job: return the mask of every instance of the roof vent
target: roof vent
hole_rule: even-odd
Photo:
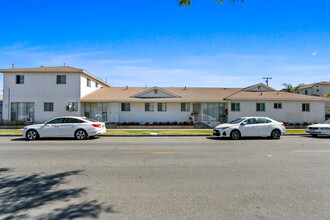
[[[260,95],[261,96],[264,94],[261,92]]]
[[[188,88],[185,86],[184,89],[185,90]]]
[[[64,63],[64,67],[66,67],[66,63]]]
[[[12,69],[14,69],[14,64],[12,64]]]
[[[46,66],[41,66],[41,68],[44,68]]]
[[[128,86],[126,86],[126,90],[128,90]]]

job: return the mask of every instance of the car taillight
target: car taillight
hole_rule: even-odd
[[[285,124],[284,123],[280,124],[285,127]]]
[[[97,128],[101,128],[101,124],[92,124],[92,126]]]

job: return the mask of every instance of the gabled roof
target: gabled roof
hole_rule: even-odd
[[[0,73],[11,73],[15,74],[20,73],[64,73],[80,73],[90,78],[91,78],[104,86],[109,87],[111,86],[89,73],[82,69],[80,69],[68,66],[47,67],[41,66],[41,67],[25,68],[20,68],[4,69],[0,69]]]
[[[154,99],[156,98],[142,98],[144,99],[133,97],[137,94],[145,92],[147,90],[153,89],[154,87],[150,88],[138,87],[112,87],[106,88],[104,87],[82,98],[81,101],[94,102],[224,102],[224,98],[242,89],[243,88],[203,88],[181,87],[162,87],[161,89],[166,91],[177,96],[177,97]],[[159,87],[156,88],[159,89]]]
[[[1,93],[0,95],[0,101],[4,100],[3,99],[3,95]]]
[[[181,97],[177,95],[164,89],[160,88],[156,86],[148,89],[146,89],[146,90],[136,94],[130,97],[135,98],[177,98]],[[145,95],[153,91],[157,90],[155,91],[161,91],[162,93],[167,95],[166,97],[156,96],[151,96],[153,97],[149,96],[150,97],[146,96]]]
[[[314,86],[319,85],[330,86],[330,82],[327,82],[323,81],[321,82],[315,83],[304,85],[298,88],[301,89],[308,89],[313,87]]]
[[[245,88],[242,90],[247,91],[257,91],[264,90],[273,91],[277,91],[271,87],[266,85],[262,83],[259,83]],[[260,90],[259,88],[260,86]]]

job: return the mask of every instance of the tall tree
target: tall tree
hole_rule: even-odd
[[[292,93],[298,93],[300,91],[300,87],[304,85],[305,84],[299,84],[298,86],[294,87],[290,84],[284,83],[281,85],[284,87],[283,90],[284,91]]]
[[[194,0],[177,0],[177,3],[178,1],[180,8],[181,6],[185,7],[189,7],[191,6],[191,2]],[[240,2],[238,1],[244,2],[244,0],[229,0],[235,2]],[[223,3],[223,0],[217,0],[218,3]]]

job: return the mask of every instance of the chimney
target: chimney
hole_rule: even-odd
[[[41,68],[44,68],[46,66],[41,66]]]
[[[12,64],[12,69],[14,69],[14,64]]]
[[[126,86],[126,90],[128,90],[128,86]]]
[[[184,89],[185,90],[188,88],[185,86]]]
[[[66,67],[66,63],[64,63],[64,67]]]

